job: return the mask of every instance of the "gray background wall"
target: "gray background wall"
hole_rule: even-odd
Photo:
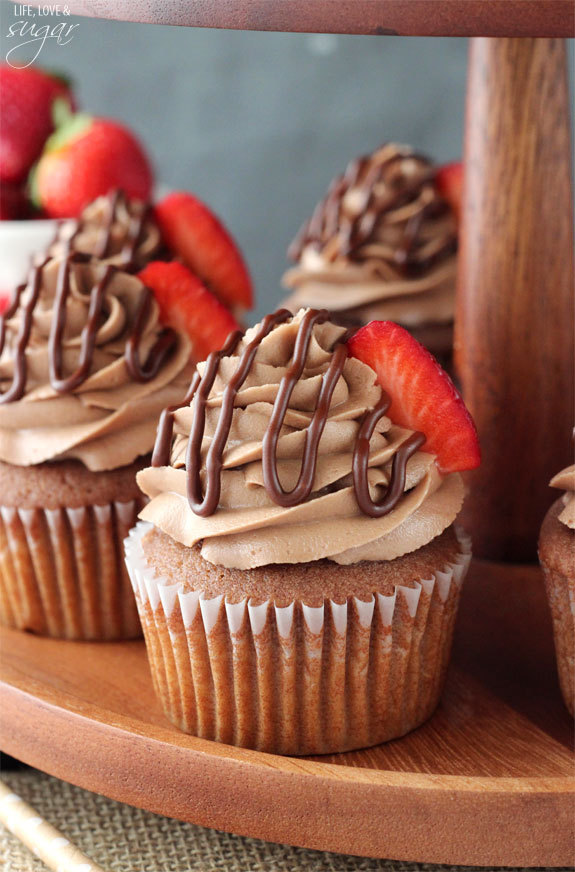
[[[66,20],[80,23],[71,42],[65,46],[45,44],[38,62],[44,66],[66,70],[76,81],[80,105],[96,114],[123,119],[139,133],[154,159],[158,180],[171,187],[186,188],[199,194],[224,218],[242,246],[255,278],[259,315],[276,305],[282,295],[279,280],[286,265],[286,246],[331,179],[355,155],[368,151],[387,138],[410,144],[444,162],[458,157],[461,153],[467,40],[254,33],[163,27],[78,18]],[[3,3],[3,36],[14,11]],[[5,39],[4,56],[10,45]]]

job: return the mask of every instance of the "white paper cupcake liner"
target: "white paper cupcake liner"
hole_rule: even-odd
[[[143,627],[155,688],[168,718],[183,731],[212,740],[276,753],[297,755],[334,752],[372,745],[403,735],[426,720],[437,705],[446,672],[460,590],[471,558],[470,539],[459,531],[460,552],[455,562],[435,571],[429,579],[414,580],[411,586],[396,586],[393,595],[374,594],[368,602],[352,597],[340,604],[328,599],[318,608],[297,601],[281,608],[269,601],[257,605],[249,598],[237,603],[226,602],[222,595],[209,599],[191,583],[170,584],[147,563],[140,540],[152,525],[140,521],[125,542],[126,560]]]
[[[122,552],[122,541],[136,522],[141,500],[133,500],[78,508],[28,509],[0,506],[0,621],[5,625],[57,638],[92,640],[106,640],[132,638],[141,635],[141,628]]]

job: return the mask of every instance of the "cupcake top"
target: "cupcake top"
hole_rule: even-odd
[[[450,457],[445,470],[427,435],[394,419],[392,402],[378,382],[374,368],[358,359],[365,337],[355,336],[353,357],[346,330],[329,322],[327,312],[308,310],[292,315],[282,309],[242,335],[234,334],[221,352],[210,355],[205,363],[199,364],[184,405],[163,413],[151,467],[138,473],[138,483],[151,500],[140,515],[185,546],[201,545],[201,555],[211,563],[231,568],[247,569],[277,563],[304,563],[326,558],[345,565],[366,560],[390,560],[427,544],[453,522],[461,506],[465,489]],[[391,325],[408,345],[398,353],[424,355],[422,368],[434,386],[446,377],[430,355],[401,328]],[[444,405],[444,420],[450,422],[450,413]]]
[[[575,531],[575,464],[566,468],[554,476],[550,482],[550,486],[564,490],[565,492],[562,498],[563,499],[564,507],[558,517],[560,522],[569,528]]]
[[[105,262],[120,266],[130,265],[139,269],[158,255],[162,244],[160,231],[153,217],[150,204],[137,200],[127,198],[123,192],[115,189],[106,196],[101,196],[87,206],[78,220],[73,219],[60,223],[57,236],[48,253],[51,257],[60,257],[71,251],[85,253]]]
[[[410,147],[387,143],[370,155],[351,161],[343,175],[333,181],[326,196],[317,206],[310,220],[304,224],[287,253],[297,265],[285,273],[282,283],[293,291],[286,304],[293,312],[303,305],[328,307],[333,312],[352,312],[363,322],[376,318],[390,318],[412,327],[427,323],[445,323],[453,320],[457,239],[457,221],[454,213],[436,185],[436,168],[426,157],[416,154]]]
[[[0,461],[25,466],[66,458],[80,459],[91,471],[119,468],[148,453],[153,447],[158,416],[165,405],[181,401],[189,381],[190,342],[184,334],[165,327],[159,320],[157,304],[152,294],[138,278],[107,262],[74,252],[46,260],[32,269],[27,284],[18,288],[9,307],[0,320]]]

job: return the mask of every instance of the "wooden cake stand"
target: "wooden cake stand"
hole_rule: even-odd
[[[452,667],[440,709],[428,723],[402,739],[361,751],[315,758],[286,758],[227,746],[187,736],[167,723],[153,692],[143,642],[105,643],[69,643],[41,638],[4,630],[0,695],[0,731],[4,750],[27,763],[87,789],[157,813],[235,833],[312,848],[402,860],[472,865],[569,866],[573,860],[574,785],[573,780],[573,723],[562,703],[557,683],[548,613],[538,568],[509,566],[476,561],[464,586]]]
[[[321,758],[283,758],[211,743],[181,734],[165,721],[153,694],[143,643],[94,644],[66,643],[3,630],[0,681],[0,730],[3,749],[27,763],[90,790],[162,814],[232,832],[319,849],[404,860],[471,865],[569,866],[575,855],[575,788],[572,726],[557,685],[548,611],[540,572],[537,566],[500,561],[535,561],[537,535],[546,508],[554,498],[547,481],[572,459],[574,333],[573,239],[568,96],[564,37],[574,36],[572,0],[356,0],[352,3],[323,0],[114,0],[76,0],[67,5],[78,14],[157,23],[253,29],[419,35],[471,35],[465,154],[465,183],[456,325],[456,359],[465,397],[479,427],[484,464],[472,477],[466,516],[476,555],[501,562],[474,561],[464,591],[452,665],[443,702],[430,722],[404,738],[373,749]]]

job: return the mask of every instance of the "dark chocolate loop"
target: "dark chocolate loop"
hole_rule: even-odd
[[[368,476],[370,441],[378,421],[385,415],[391,404],[389,396],[383,390],[380,399],[374,408],[365,414],[355,443],[352,469],[355,495],[359,507],[364,514],[374,518],[379,518],[386,515],[396,506],[404,491],[406,478],[406,466],[409,459],[426,441],[425,435],[419,432],[414,433],[404,442],[400,446],[393,457],[390,481],[384,496],[377,503],[372,499],[369,491]]]
[[[87,321],[81,332],[81,349],[79,363],[75,371],[66,377],[62,375],[63,338],[66,322],[66,305],[70,287],[70,265],[74,260],[74,255],[70,255],[61,262],[58,274],[55,298],[55,311],[52,318],[49,340],[49,360],[50,382],[53,389],[59,393],[71,392],[85,381],[90,373],[93,361],[97,333],[100,326],[105,290],[115,268],[108,266],[103,275],[90,292],[90,303]]]
[[[10,388],[0,396],[0,404],[12,402],[21,399],[25,391],[27,376],[26,348],[29,340],[33,321],[33,313],[40,295],[42,271],[47,261],[33,268],[28,285],[24,285],[17,288],[9,308],[0,319],[1,331],[0,355],[4,349],[6,324],[7,320],[15,314],[19,306],[23,292],[32,283],[32,290],[30,296],[24,307],[16,342],[14,358],[14,373]]]
[[[139,353],[139,346],[151,312],[153,293],[147,288],[143,288],[135,317],[133,329],[126,342],[125,349],[125,358],[128,371],[133,380],[142,383],[152,380],[158,373],[170,354],[176,346],[178,341],[178,333],[171,328],[165,328],[161,333],[149,352],[145,363],[141,363]]]
[[[99,237],[96,246],[94,256],[99,259],[104,259],[108,253],[113,225],[116,219],[118,205],[122,197],[121,191],[117,189],[109,192],[107,200],[107,212],[105,221],[100,229]],[[79,222],[74,236],[78,234],[83,227]]]
[[[174,423],[174,413],[183,408],[190,405],[194,397],[201,379],[199,372],[195,369],[187,392],[181,403],[165,408],[161,414],[157,430],[156,439],[151,462],[152,467],[164,466],[169,464]],[[219,354],[225,356],[231,353],[237,346],[242,335],[240,331],[233,331],[228,334],[222,350]]]
[[[156,437],[151,463],[151,467],[158,467],[168,465],[170,457],[171,443],[173,437],[174,415],[175,412],[191,403],[196,392],[200,379],[200,373],[196,370],[193,375],[191,382],[185,397],[181,403],[167,407],[162,411],[157,428]]]
[[[280,383],[269,424],[263,439],[262,448],[262,462],[264,485],[269,497],[277,504],[283,507],[295,506],[306,500],[312,492],[316,468],[319,443],[325,427],[334,390],[343,370],[347,356],[347,347],[340,343],[334,352],[328,369],[323,378],[318,400],[312,419],[307,429],[300,473],[297,484],[291,491],[286,492],[280,483],[277,468],[277,445],[293,391],[304,370],[314,325],[326,322],[330,314],[325,310],[310,310],[304,315],[298,331],[292,362]]]
[[[121,263],[127,266],[132,263],[136,255],[138,247],[142,241],[142,237],[145,225],[151,213],[151,208],[149,204],[144,204],[140,214],[131,217],[128,233],[128,237],[123,247],[121,254]]]
[[[237,369],[224,390],[218,422],[206,456],[206,493],[202,497],[201,472],[201,447],[205,429],[205,412],[208,396],[216,377],[220,361],[224,356],[233,353],[242,337],[240,332],[236,342],[232,341],[237,334],[232,334],[223,350],[208,356],[204,373],[196,393],[193,422],[188,444],[186,458],[188,503],[196,515],[206,517],[212,514],[218,506],[221,490],[221,472],[223,464],[223,452],[230,432],[236,396],[248,375],[261,342],[276,326],[290,319],[292,315],[288,310],[280,309],[275,313],[265,317],[254,339],[246,345],[239,359]]]

